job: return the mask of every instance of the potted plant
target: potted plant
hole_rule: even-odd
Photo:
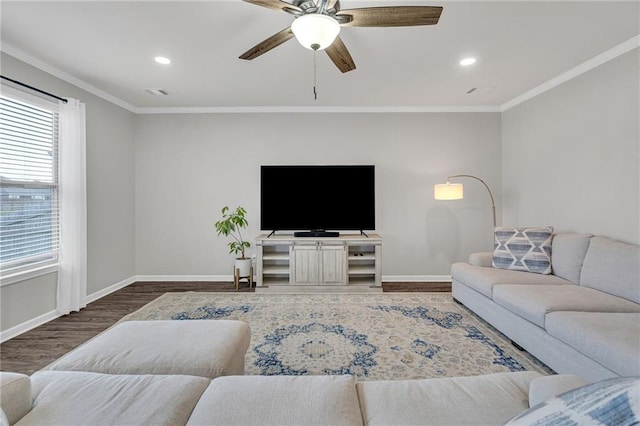
[[[235,260],[235,268],[239,270],[238,277],[246,277],[250,275],[251,259],[245,256],[245,250],[251,246],[250,242],[244,240],[240,231],[248,226],[246,216],[246,210],[242,207],[237,207],[232,212],[227,205],[221,209],[222,218],[215,223],[215,227],[217,231],[218,236],[222,235],[233,238],[228,244],[229,252],[238,255]]]

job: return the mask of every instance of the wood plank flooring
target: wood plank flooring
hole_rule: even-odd
[[[200,291],[235,292],[234,283],[206,282],[138,282],[130,285],[89,304],[85,309],[58,318],[0,344],[0,370],[29,374],[41,369],[63,355],[114,324],[124,316],[138,309],[166,292]],[[383,292],[412,292],[416,291],[445,292],[451,291],[451,283],[445,282],[434,283],[430,282],[394,282],[392,283],[383,283]],[[246,283],[240,283],[240,292],[253,292]]]

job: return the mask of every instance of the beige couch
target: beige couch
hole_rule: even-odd
[[[589,381],[597,381],[613,377],[640,376],[640,246],[588,234],[562,233],[553,235],[551,255],[552,275],[492,268],[492,252],[471,254],[468,262],[454,263],[451,268],[453,297],[502,332],[518,345],[559,373],[579,375]]]
[[[126,321],[116,325],[31,376],[6,372],[0,373],[0,403],[4,416],[2,425],[143,425],[291,425],[488,424],[503,424],[539,401],[559,392],[584,384],[584,380],[574,376],[544,376],[536,372],[503,373],[469,377],[387,381],[357,381],[353,376],[244,376],[244,357],[249,345],[250,329],[243,321],[216,320],[212,321]]]

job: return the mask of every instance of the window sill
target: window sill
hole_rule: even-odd
[[[47,274],[53,273],[58,271],[58,263],[44,265],[24,271],[17,272],[6,275],[0,276],[0,287],[13,284],[18,282],[23,281]]]

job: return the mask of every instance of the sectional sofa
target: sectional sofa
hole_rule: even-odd
[[[509,244],[498,242],[493,252],[471,254],[468,262],[456,262],[451,268],[453,298],[480,316],[511,339],[517,345],[533,355],[558,373],[579,375],[589,381],[596,381],[614,377],[640,376],[640,246],[590,234],[558,233],[551,236],[547,246],[540,239],[536,244],[544,248],[537,259],[531,260],[530,266],[541,267],[535,272],[509,269],[497,247]],[[517,242],[513,245],[522,253],[527,249]],[[545,251],[549,260],[545,265],[540,259]],[[496,232],[511,232],[497,227]],[[522,227],[518,232],[528,232]],[[522,270],[527,266],[520,263]]]
[[[244,358],[249,342],[248,323],[228,320],[193,321],[126,321],[116,325],[31,376],[6,372],[0,373],[1,425],[249,425],[501,425],[513,420],[513,424],[528,424],[530,415],[537,418],[540,407],[548,418],[552,401],[576,401],[575,396],[558,400],[555,395],[579,391],[587,383],[576,375],[544,375],[530,371],[450,378],[416,380],[358,381],[351,375],[301,376],[270,376],[244,375]],[[605,384],[607,396],[614,395],[633,411],[630,418],[637,418],[638,404],[632,397],[640,387],[640,380],[626,383]]]
[[[90,372],[42,370],[30,376],[13,373],[0,373],[2,409],[7,415],[2,425],[181,425],[261,425],[294,426],[317,425],[502,425],[540,403],[584,384],[578,377],[565,375],[543,376],[536,372],[495,373],[488,375],[437,379],[357,382],[353,376],[255,376],[235,375],[212,378],[189,375],[161,375],[109,374]]]
[[[351,375],[297,376],[268,376],[244,375],[244,357],[249,345],[249,325],[241,321],[222,320],[208,321],[181,321],[124,321],[112,327],[31,376],[7,372],[0,372],[0,425],[244,425],[501,425],[546,424],[559,416],[579,424],[584,417],[601,420],[603,424],[632,424],[640,419],[640,378],[625,378],[591,384],[574,375],[544,375],[530,371],[462,377],[413,380],[360,381]]]

